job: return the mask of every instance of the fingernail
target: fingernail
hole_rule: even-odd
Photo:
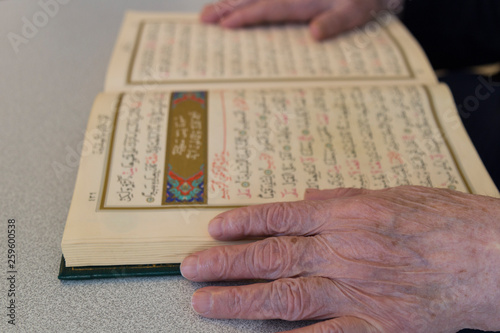
[[[182,276],[190,280],[196,279],[198,275],[197,269],[198,263],[198,256],[194,255],[191,255],[184,259],[181,264],[180,268]]]
[[[199,314],[204,314],[210,311],[211,305],[211,295],[209,292],[201,291],[197,291],[199,292],[195,292],[192,298],[192,306],[195,311]]]
[[[310,27],[310,32],[312,36],[315,40],[320,40],[321,36],[321,30],[318,24],[316,23],[312,23]]]
[[[203,10],[201,14],[200,15],[200,21],[203,23],[213,23],[217,22],[218,18],[213,13],[208,10]]]
[[[219,239],[223,234],[223,230],[222,226],[223,220],[222,218],[215,218],[209,223],[208,230],[210,235],[214,238]]]
[[[239,26],[238,19],[230,15],[220,20],[220,25],[226,28],[235,28]]]

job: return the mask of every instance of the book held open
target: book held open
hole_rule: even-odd
[[[448,188],[470,193],[500,196],[481,162],[460,121],[451,94],[445,85],[439,84],[422,50],[400,22],[392,16],[382,17],[359,29],[320,43],[312,40],[305,25],[271,26],[232,30],[200,24],[195,15],[130,12],[125,18],[108,70],[104,92],[96,98],[89,120],[74,194],[62,242],[63,253],[68,267],[163,264],[178,263],[190,253],[223,243],[212,239],[207,232],[208,221],[219,213],[232,207],[302,199],[306,188],[358,187],[376,189],[408,184]]]

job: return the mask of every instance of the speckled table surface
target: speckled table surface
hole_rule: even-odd
[[[206,0],[107,1],[87,0],[57,0],[59,4],[45,22],[40,12],[45,10],[42,5],[56,0],[24,1],[5,0],[0,3],[0,259],[0,332],[275,332],[301,326],[305,324],[273,321],[211,320],[201,318],[192,311],[190,301],[192,293],[204,284],[190,282],[179,276],[62,282],[56,279],[61,255],[60,243],[77,173],[77,162],[74,155],[82,141],[90,109],[97,94],[102,91],[108,62],[120,27],[124,12],[129,9],[198,12]],[[15,219],[16,235],[15,297],[8,297],[12,284],[8,279],[7,227],[9,219]],[[9,324],[9,300],[15,298],[15,325]],[[35,31],[24,26],[35,19],[42,23]],[[57,163],[66,166],[62,171],[53,169]]]

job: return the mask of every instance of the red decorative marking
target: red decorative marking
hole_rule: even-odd
[[[156,164],[158,160],[158,157],[156,153],[151,154],[150,156],[146,157],[146,164]]]
[[[221,100],[223,123],[222,125],[223,129],[223,148],[220,154],[215,153],[213,159],[210,171],[212,178],[210,182],[211,191],[215,191],[219,190],[222,194],[221,199],[230,199],[228,182],[232,180],[231,176],[229,174],[229,154],[226,150],[227,131],[226,126],[226,110],[224,97],[224,93],[225,92],[221,91]]]
[[[237,195],[240,196],[245,196],[250,199],[252,197],[250,189],[246,189],[242,190],[243,189],[238,189],[238,191]]]
[[[233,103],[236,107],[237,108],[244,111],[248,111],[249,109],[248,105],[245,99],[244,99],[240,97],[236,97],[233,99]]]
[[[182,97],[174,99],[173,104],[175,105],[181,102],[187,101],[188,100],[192,100],[198,103],[203,105],[205,104],[205,100],[203,98],[199,98],[194,94],[187,93],[182,96]]]
[[[359,160],[355,159],[350,159],[352,160],[347,160],[347,163],[350,169],[351,168],[360,169],[360,165]]]
[[[275,114],[276,119],[279,124],[288,125],[289,120],[287,115],[282,113],[278,113],[280,114]]]
[[[444,155],[442,154],[431,154],[430,156],[431,160],[438,159],[444,159]]]
[[[402,158],[400,154],[400,153],[394,151],[390,151],[387,153],[387,157],[388,157],[391,164],[395,164],[395,162],[399,162],[397,163],[402,164],[404,163]]]
[[[227,152],[219,155],[215,153],[214,157],[214,161],[212,163],[211,174],[216,178],[223,181],[227,181],[232,180],[231,176],[229,174],[228,164],[228,159],[227,159],[229,154]]]
[[[298,137],[299,141],[303,141],[308,142],[313,140],[314,139],[312,135],[303,135]]]
[[[291,195],[297,198],[298,198],[298,195],[297,190],[298,189],[294,188],[290,190],[284,189],[286,190],[281,191],[282,198],[283,198],[287,195]]]
[[[315,163],[317,160],[317,158],[311,157],[300,157],[301,163],[305,164],[306,163]]]
[[[222,126],[223,128],[223,155],[226,151],[226,135],[227,130],[226,113],[226,109],[224,97],[224,91],[221,91],[221,95],[220,93],[221,99],[222,110],[223,122]]]
[[[226,199],[230,199],[228,185],[220,181],[212,180],[211,181],[211,188],[214,192],[218,190],[220,190],[222,194],[221,198]]]
[[[357,159],[353,159],[351,160],[347,160],[347,165],[349,169],[349,175],[353,176],[361,173],[360,170],[360,164],[358,160]]]
[[[324,113],[319,113],[321,114],[317,114],[317,118],[318,122],[323,124],[323,123],[327,125],[329,124],[329,117],[328,115]]]
[[[377,174],[382,173],[382,167],[380,161],[376,161],[376,162],[370,164],[371,170],[370,169],[371,174]]]
[[[342,173],[341,172],[342,166],[340,165],[336,165],[334,166],[333,167],[333,168],[328,170],[328,173],[334,172],[338,174]]]
[[[201,170],[194,175],[186,179],[183,178],[179,176],[174,172],[170,170],[168,176],[177,181],[178,181],[178,186],[175,188],[184,196],[189,196],[192,190],[196,188],[192,183],[200,179],[204,174],[203,170]]]
[[[268,162],[267,163],[267,169],[274,170],[276,169],[276,167],[274,163],[273,157],[270,155],[265,153],[261,153],[259,157],[259,160]]]
[[[415,139],[415,135],[403,135],[403,140],[408,141],[414,141]]]

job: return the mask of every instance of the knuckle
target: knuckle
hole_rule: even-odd
[[[229,262],[229,253],[225,247],[220,247],[222,248],[217,249],[217,255],[215,256],[216,260],[211,260],[206,267],[209,271],[211,276],[214,280],[220,280],[224,278],[228,274],[231,269],[231,266]]]
[[[303,290],[301,283],[295,279],[282,279],[282,280],[273,281],[270,298],[277,301],[272,303],[272,313],[278,318],[291,321],[303,319],[304,307],[308,301],[304,299],[304,295],[308,295]]]
[[[282,234],[288,231],[288,225],[287,221],[289,216],[289,211],[291,207],[290,203],[283,202],[281,203],[272,204],[265,213],[264,219],[266,226],[267,231],[271,234]]]
[[[227,293],[224,298],[225,309],[224,311],[232,317],[239,318],[243,317],[244,313],[245,306],[244,305],[245,299],[239,291],[235,288],[231,288]]]
[[[345,332],[343,328],[338,322],[339,321],[332,320],[334,321],[328,321],[323,325],[318,327],[318,330],[314,332],[321,333],[343,333]]]
[[[388,205],[385,199],[377,197],[354,197],[346,200],[345,201],[342,206],[342,209],[346,216],[350,216],[354,213],[362,218],[374,219],[378,219],[384,217],[387,212]]]
[[[248,266],[253,276],[257,277],[261,277],[264,275],[269,278],[274,279],[281,277],[285,272],[289,264],[288,245],[282,239],[273,237],[264,240],[259,244],[254,244],[254,246],[250,247],[250,251],[247,254],[247,260],[250,264]]]
[[[335,319],[325,321],[318,325],[316,325],[317,329],[312,332],[317,333],[321,333],[325,332],[332,333],[340,333],[356,331],[356,332],[373,333],[381,333],[378,329],[366,321],[357,317],[346,316],[342,317],[339,317]]]
[[[362,208],[362,201],[355,197],[356,198],[342,198],[342,200],[341,204],[340,204],[335,207],[336,209],[336,216],[340,218],[350,218],[354,214],[358,215],[361,212]]]
[[[320,220],[324,220],[323,212],[321,210],[323,203],[319,202],[279,202],[271,205],[263,211],[263,216],[259,216],[264,222],[264,230],[270,235],[293,235],[298,233],[302,234],[303,232],[304,226],[308,225],[311,221],[316,219]]]

